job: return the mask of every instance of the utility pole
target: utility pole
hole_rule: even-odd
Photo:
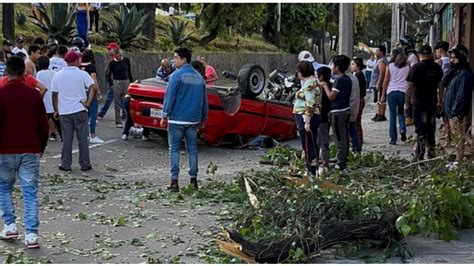
[[[281,23],[281,3],[277,3],[277,25],[276,40],[276,44],[279,49],[280,47],[280,41]]]
[[[400,37],[400,3],[393,3],[392,6],[392,14],[391,33],[391,47],[386,47],[388,51],[392,50],[388,48],[395,48],[397,42],[399,41]]]
[[[339,6],[339,54],[343,54],[352,59],[353,54],[354,38],[353,39],[354,29],[354,3],[340,3]]]

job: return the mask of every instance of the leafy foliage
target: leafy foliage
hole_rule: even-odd
[[[373,40],[373,46],[379,45],[386,41],[390,41],[391,31],[391,8],[390,4],[382,3],[357,3],[355,6],[355,10],[356,24],[354,38],[355,43],[362,42],[368,44]]]
[[[296,236],[298,241],[305,243],[317,240],[321,224],[350,220],[381,219],[390,215],[399,215],[391,230],[397,230],[401,236],[420,233],[423,237],[437,233],[442,240],[456,239],[456,228],[474,228],[474,165],[464,164],[453,170],[446,168],[444,161],[433,161],[421,163],[411,163],[396,156],[385,157],[379,153],[369,153],[362,155],[351,154],[349,158],[349,170],[343,172],[335,171],[328,177],[330,181],[349,190],[344,192],[322,188],[320,180],[310,180],[307,187],[283,183],[280,178],[289,174],[283,165],[298,166],[304,171],[304,164],[294,163],[301,158],[293,150],[283,147],[278,147],[267,152],[265,160],[274,159],[278,168],[265,172],[257,172],[241,173],[237,179],[241,191],[246,190],[242,179],[246,179],[251,184],[252,192],[259,202],[257,209],[247,200],[235,215],[235,225],[242,236],[255,241],[269,240],[276,241]],[[289,262],[299,262],[306,261],[307,257],[295,248],[290,253]],[[405,259],[408,252],[401,247],[397,241],[398,237],[395,233],[394,248]],[[278,163],[281,158],[288,158],[286,164]],[[384,258],[389,257],[384,253]]]
[[[185,21],[177,19],[170,18],[168,31],[166,33],[169,38],[175,46],[180,46],[190,39],[194,33],[195,32],[192,32],[185,34],[185,30],[187,27],[189,23],[189,21]]]
[[[47,34],[55,38],[61,44],[67,44],[70,39],[74,36],[75,32],[74,19],[75,21],[75,13],[74,6],[69,3],[52,3],[46,7],[39,7],[38,9],[41,14],[43,20],[41,21],[37,20],[34,16],[29,16],[32,23],[41,29]]]
[[[110,21],[102,21],[102,28],[105,33],[106,39],[117,42],[122,49],[136,48],[141,49],[145,48],[145,43],[148,39],[142,35],[143,26],[148,18],[143,9],[138,9],[137,6],[133,4],[131,8],[121,4],[118,9],[114,13]]]
[[[305,3],[292,4],[286,3],[281,5],[282,12],[281,16],[281,29],[280,40],[282,49],[291,53],[297,53],[305,49],[307,41],[308,34],[316,30],[323,28],[328,12],[326,8],[326,4],[314,3],[309,4]],[[276,35],[277,31],[276,26],[275,17],[277,6],[276,4],[267,4],[266,15],[266,19],[263,25],[263,30],[264,38],[273,42],[276,43]]]
[[[201,39],[201,45],[205,45],[216,38],[220,34],[235,32],[243,34],[250,34],[258,31],[265,18],[265,9],[267,4],[203,4],[202,9],[200,7],[196,7],[201,13],[200,18],[203,22],[204,29],[208,31],[208,35]]]

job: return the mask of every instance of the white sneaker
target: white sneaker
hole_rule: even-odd
[[[321,179],[323,179],[327,177],[328,173],[328,169],[322,165],[320,165],[318,169],[318,177]]]
[[[148,141],[151,139],[149,137],[142,135],[142,140],[144,141]]]
[[[122,135],[122,140],[128,140],[128,136],[125,134]]]
[[[39,248],[38,239],[38,235],[35,233],[25,233],[25,245],[26,245],[28,249],[32,249]]]
[[[3,230],[0,233],[0,239],[2,240],[6,240],[17,239],[18,237],[18,231],[17,227],[15,223],[11,223],[10,225],[5,225]]]
[[[93,144],[103,144],[104,142],[103,140],[96,136],[95,137],[90,139],[90,143]]]

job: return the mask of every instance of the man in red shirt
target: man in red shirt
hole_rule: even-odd
[[[25,63],[19,56],[13,56],[6,62],[6,72],[9,77],[7,84],[0,89],[0,202],[3,212],[4,229],[0,233],[0,239],[18,239],[18,231],[15,223],[16,219],[12,197],[12,190],[15,183],[15,176],[18,175],[24,202],[24,211],[25,243],[28,248],[38,248],[38,229],[39,225],[38,210],[38,196],[39,160],[45,149],[48,140],[49,128],[47,117],[42,97],[38,91],[33,90],[22,81],[25,70]]]
[[[33,88],[35,88],[40,92],[43,97],[47,90],[47,89],[42,83],[37,80],[30,74],[24,74],[21,78],[22,81],[27,85]],[[4,77],[0,79],[0,87],[1,87],[5,86],[8,82],[9,81],[9,77],[8,76],[4,76]]]

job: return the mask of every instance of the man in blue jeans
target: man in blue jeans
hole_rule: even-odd
[[[17,239],[19,235],[16,223],[16,218],[14,204],[12,198],[12,192],[16,176],[18,176],[23,196],[24,208],[24,220],[25,243],[28,248],[38,248],[38,230],[39,226],[38,209],[38,194],[39,160],[45,149],[48,140],[49,130],[48,120],[41,94],[36,90],[26,85],[22,81],[25,70],[25,63],[19,56],[13,56],[7,61],[6,70],[9,80],[0,91],[0,201],[3,216],[4,228],[0,233],[0,239],[5,240]]]
[[[168,124],[168,136],[171,178],[171,184],[167,189],[172,192],[179,192],[178,178],[179,174],[179,153],[180,143],[183,138],[185,139],[188,158],[190,166],[189,174],[190,178],[190,183],[196,190],[198,186],[197,178],[198,168],[197,139],[197,129],[202,127],[203,123],[208,117],[208,105],[205,82],[202,76],[190,64],[192,55],[190,50],[186,48],[179,48],[174,51],[174,63],[177,69],[171,77],[168,84],[165,96],[162,117],[160,122],[161,128]]]

